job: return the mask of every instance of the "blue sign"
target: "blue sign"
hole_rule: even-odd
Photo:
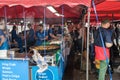
[[[59,80],[58,69],[56,66],[49,66],[48,69],[43,72],[42,73],[37,70],[40,69],[36,66],[33,66],[32,69],[32,80]]]
[[[12,60],[4,59],[0,59],[0,80],[29,80],[29,71],[28,60]]]

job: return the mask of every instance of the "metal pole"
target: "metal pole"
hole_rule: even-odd
[[[6,6],[5,5],[4,10],[5,22],[5,27],[7,31],[7,17]]]
[[[61,52],[62,54],[63,50],[64,45],[63,47],[64,43],[64,39],[63,41],[64,35],[64,5],[62,5],[61,9],[62,7],[62,39],[61,48]],[[62,55],[61,53],[61,55],[63,61],[65,61],[64,57]]]
[[[6,7],[5,5],[4,10],[5,22],[5,27],[7,34],[8,42],[10,43],[9,34],[9,32],[7,26],[7,12]],[[11,47],[9,44],[10,49]]]
[[[44,8],[44,26],[43,24],[44,28],[44,37],[46,34],[46,29],[45,31],[46,27],[46,5]],[[45,42],[47,41],[44,39],[44,47],[45,49],[46,45]],[[46,54],[46,50],[44,49],[44,55]]]
[[[84,29],[83,27],[82,33],[83,37],[82,35],[82,44],[81,55],[81,62],[80,65],[81,63],[80,67],[82,70],[82,57],[83,53],[82,55],[84,48]]]
[[[17,21],[15,21],[18,26],[18,15],[17,11],[16,6],[14,6],[14,10],[16,15],[16,19],[15,20]]]
[[[25,47],[26,59],[28,57],[27,54],[27,47],[26,34],[26,21],[25,12],[25,8],[23,8],[23,13],[24,25],[24,35],[25,43]]]
[[[114,20],[114,13],[112,13],[112,23]]]
[[[88,23],[87,30],[87,55],[86,68],[86,80],[90,79],[89,78],[89,33],[90,21],[90,7],[88,7],[88,15],[87,19],[88,17],[87,22]]]
[[[84,50],[84,46],[85,38],[84,40],[85,36],[85,32],[84,34],[85,30],[85,29],[83,25],[82,26],[83,30],[82,31],[82,43],[81,56],[81,63],[80,67],[82,70],[82,55],[84,54],[82,54]],[[85,24],[86,16],[84,16],[83,23],[84,24]]]
[[[64,34],[64,5],[62,5],[62,42],[63,40],[64,35],[63,37]]]

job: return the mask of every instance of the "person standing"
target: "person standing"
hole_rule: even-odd
[[[42,43],[45,41],[43,40],[48,40],[48,36],[47,31],[46,32],[43,28],[43,25],[41,24],[39,25],[38,26],[38,31],[36,31],[36,41],[35,46],[39,46],[43,44]]]
[[[83,48],[82,44],[82,40],[84,35],[83,30],[84,29],[82,25],[82,24],[79,23],[78,26],[79,27],[78,30],[79,35],[78,36],[77,42],[78,46],[78,50],[81,55],[82,53],[82,46]]]
[[[5,30],[5,26],[3,20],[1,20],[0,23],[2,23],[2,25],[0,27],[0,50],[8,50],[9,47],[7,37],[6,37],[4,32]]]
[[[54,25],[51,25],[48,31],[48,38],[49,40],[54,39],[58,39],[58,38],[55,33],[55,29]]]
[[[27,43],[28,47],[33,46],[35,41],[34,34],[34,30],[31,24],[28,24],[28,26],[30,30],[28,32],[27,39]]]
[[[107,68],[109,63],[107,62],[107,58],[109,62],[110,54],[110,49],[109,49],[112,45],[112,37],[111,32],[108,28],[110,27],[110,21],[108,20],[103,20],[101,23],[101,27],[98,28],[95,33],[95,40],[94,38],[95,46],[95,60],[99,60],[100,61],[100,65],[99,72],[98,80],[105,80],[105,76]],[[103,47],[103,43],[105,45],[105,47]],[[100,34],[101,36],[102,34],[102,40],[101,38]],[[103,42],[102,41],[103,38]]]
[[[18,46],[20,50],[19,52],[22,53],[24,52],[23,47],[22,41],[21,37],[18,36],[16,32],[17,27],[14,25],[11,33],[12,35],[12,42],[17,42]]]
[[[76,52],[77,52],[78,48],[78,43],[77,42],[79,34],[75,26],[74,26],[71,32],[70,32],[73,42],[73,51]]]
[[[119,52],[120,53],[120,23],[119,23],[116,25],[115,33],[116,33],[116,43],[117,43],[117,48],[118,48]],[[119,55],[120,55],[120,54]]]

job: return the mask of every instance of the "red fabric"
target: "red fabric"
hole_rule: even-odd
[[[95,59],[100,60],[106,60],[106,56],[105,56],[103,47],[95,46]],[[108,48],[104,49],[106,50],[107,58],[111,57],[110,56],[110,52]]]
[[[10,7],[7,7],[6,12],[7,10],[6,14],[7,12],[7,18],[23,18],[23,8],[25,8],[24,11],[26,14],[25,16],[29,18],[30,16],[28,15],[32,15],[32,17],[37,18],[43,18],[44,14],[44,7],[50,5],[55,7],[58,12],[58,13],[62,13],[62,10],[61,5],[68,5],[63,9],[65,9],[64,12],[65,17],[70,18],[79,18],[80,14],[80,9],[76,10],[76,5],[78,9],[79,8],[81,7],[77,5],[81,5],[90,6],[91,4],[91,0],[0,0],[0,8],[1,6],[0,13],[0,17],[4,17],[4,11],[5,13],[3,6],[7,6],[6,5]],[[58,17],[47,9],[46,10],[46,16],[44,17],[49,18],[60,18]]]
[[[17,12],[13,7],[11,10],[11,6],[20,5],[26,7],[31,7],[25,9],[26,15],[32,14],[34,18],[43,18],[44,13],[43,8],[45,6],[50,5],[54,6],[59,13],[62,13],[61,6],[62,5],[64,4],[67,5],[64,10],[65,17],[70,18],[79,18],[81,14],[80,6],[78,6],[77,5],[84,4],[82,5],[90,6],[91,4],[91,0],[0,0],[0,7],[6,6],[4,5],[10,6],[10,8],[7,9],[7,17],[10,18],[23,18],[23,7],[18,7],[16,8]],[[115,19],[113,20],[117,19],[120,19],[120,16],[117,14],[120,14],[120,9],[119,4],[120,6],[120,1],[118,0],[95,0],[97,11],[99,19],[100,20],[104,19],[105,18],[109,18],[110,20]],[[54,18],[58,17],[54,15],[54,14],[47,10],[47,13],[46,18]],[[91,11],[91,21],[96,21],[96,20],[93,9]],[[0,17],[4,17],[4,9],[2,9],[4,8],[0,9],[1,13],[0,11]],[[112,17],[112,14],[114,14],[114,17]],[[38,6],[42,6],[40,7],[38,7]],[[77,6],[77,7],[76,9],[76,5]],[[36,8],[35,6],[36,6],[37,6]],[[105,15],[102,15],[103,14]]]
[[[96,7],[97,13],[100,21],[103,19],[107,18],[111,20],[115,20],[120,19],[120,11],[119,13],[120,9],[120,0],[103,0],[105,1],[101,0],[101,3],[97,4]],[[94,15],[94,11],[92,8],[91,13],[91,21],[96,21],[95,14]],[[97,1],[98,0],[96,0],[96,1]],[[112,14],[113,14],[113,15],[112,16]]]
[[[29,17],[38,18],[43,18],[44,14],[44,7],[40,6],[35,6],[27,8],[25,8],[22,6],[16,5],[18,6],[14,6],[10,7],[6,6],[6,11],[7,17],[8,18],[23,18],[23,12],[25,12],[26,19],[27,18],[31,18]],[[81,14],[82,8],[79,6],[73,7],[67,6],[69,5],[64,5],[64,17],[67,18],[79,18],[80,14]],[[46,12],[45,15],[46,13],[45,17],[48,18],[62,18],[60,17],[59,17],[54,14],[46,8]],[[0,17],[4,17],[5,15],[4,14],[5,10],[4,9],[5,7],[1,7],[3,8],[0,8]],[[55,8],[59,14],[62,14],[62,8],[60,7],[55,7]]]
[[[25,7],[36,6],[48,6],[46,5],[59,6],[65,4],[69,5],[70,6],[75,6],[80,4],[88,6],[92,5],[91,4],[91,0],[0,0],[0,6],[9,5],[7,6],[21,5]]]

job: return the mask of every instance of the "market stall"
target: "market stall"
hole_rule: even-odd
[[[44,55],[45,62],[46,61],[49,65],[47,70],[45,70],[45,72],[40,73],[42,74],[35,75],[38,69],[38,67],[36,66],[31,66],[31,70],[32,76],[31,75],[32,80],[36,80],[36,78],[37,76],[37,79],[41,79],[56,80],[62,80],[63,72],[64,74],[65,67],[67,63],[66,64],[67,59],[67,55],[68,56],[70,51],[70,47],[67,43],[66,41],[53,41],[51,42],[46,44],[45,49],[46,47],[46,51],[43,50],[43,52],[41,48],[45,47],[43,46],[35,47],[36,49],[37,47],[41,54],[42,52],[44,53],[40,55]],[[53,49],[50,49],[51,48]]]
[[[1,74],[1,79],[23,79],[22,74],[25,71],[24,75],[26,75],[26,80],[36,80],[40,79],[42,80],[46,79],[51,80],[62,80],[62,76],[63,76],[67,60],[67,56],[69,55],[71,46],[71,40],[69,36],[64,36],[64,37],[63,41],[61,37],[60,40],[55,40],[47,41],[43,43],[39,46],[33,46],[29,49],[31,49],[27,54],[21,54],[14,51],[16,50],[9,51],[7,57],[5,56],[1,56],[0,63],[2,69],[0,71],[2,75]],[[42,64],[41,58],[42,58],[45,64],[47,65],[45,69],[44,67],[42,68],[41,66],[44,66],[44,64]],[[20,70],[22,71],[20,73],[14,72],[17,71]],[[41,68],[41,72],[38,72],[39,68],[40,68]],[[9,74],[10,72],[12,76],[13,74],[13,77],[12,78]],[[39,54],[41,57],[38,56]],[[17,76],[19,77],[14,77]],[[40,65],[40,67],[38,66]],[[15,66],[12,66],[13,65]],[[16,70],[17,69],[19,70]]]
[[[6,70],[8,70],[8,72],[6,72],[5,77],[3,71],[5,69],[0,69],[2,71],[0,71],[2,75],[0,75],[0,78],[3,79],[11,79],[23,80],[22,77],[19,76],[15,77],[17,75],[13,75],[13,77],[11,77],[10,75],[6,75],[10,72],[14,74],[13,69],[14,70],[13,66],[16,65],[17,69],[19,65],[19,70],[21,69],[22,72],[21,73],[25,71],[27,73],[25,74],[27,78],[26,80],[45,80],[62,80],[62,77],[64,73],[64,71],[66,64],[67,60],[67,56],[69,55],[71,45],[70,38],[69,36],[63,35],[63,33],[62,32],[62,36],[59,41],[54,40],[50,41],[43,41],[45,42],[41,45],[36,47],[36,46],[31,47],[32,51],[34,49],[38,51],[37,53],[40,53],[40,55],[35,55],[34,56],[28,53],[27,53],[26,46],[27,48],[26,41],[25,39],[25,52],[26,54],[16,54],[15,52],[15,56],[13,59],[13,54],[10,53],[9,59],[4,58],[0,59],[2,67],[0,68],[4,68],[3,61],[6,63],[8,63],[8,67],[7,65]],[[16,0],[6,0],[2,1],[2,0],[0,2],[1,3],[0,6],[2,7],[6,5],[11,6],[21,5],[25,7],[38,6],[44,6],[43,9],[43,16],[42,16],[44,23],[44,27],[45,29],[46,15],[46,11],[44,7],[51,5],[55,7],[62,6],[64,4],[71,6],[69,7],[74,7],[81,4],[89,7],[90,5],[90,1],[92,0],[84,0],[80,1],[76,0],[70,0],[66,1],[62,0],[57,0],[56,2],[52,0],[41,1],[37,0],[26,0],[22,1]],[[64,15],[64,8],[62,7],[60,7],[62,11],[61,12],[59,15],[62,21],[61,22],[63,28],[64,20],[64,16],[61,15]],[[8,19],[7,13],[7,9],[8,8],[4,7],[5,19],[6,22],[4,23],[7,23],[7,17]],[[23,21],[26,21],[26,16],[24,12],[25,10],[23,7],[23,16],[22,14]],[[33,60],[34,58],[35,64],[30,61],[30,59],[27,60],[27,58],[31,58],[32,56]],[[26,69],[27,68],[27,70],[22,70],[22,65],[26,65]],[[13,68],[9,68],[10,65]],[[43,69],[41,72],[41,68],[43,67]],[[24,27],[26,24],[27,23],[24,23]],[[26,37],[26,32],[24,34]],[[14,64],[9,64],[13,62]],[[15,73],[19,75],[21,74],[17,73]],[[40,57],[41,58],[36,58],[36,57]],[[26,64],[24,64],[24,62],[25,61]],[[28,66],[28,62],[30,63]],[[27,67],[29,66],[29,68],[28,69]],[[19,64],[20,62],[22,63],[20,64]],[[49,51],[50,48],[50,53]],[[30,72],[31,74],[28,73]],[[19,18],[18,16],[17,18]],[[24,38],[26,38],[25,36]],[[33,53],[35,54],[35,52]],[[45,70],[44,68],[45,66]],[[17,70],[16,72],[18,72]],[[38,48],[39,47],[41,48]],[[21,58],[23,59],[20,59]],[[11,70],[13,71],[10,71]]]

